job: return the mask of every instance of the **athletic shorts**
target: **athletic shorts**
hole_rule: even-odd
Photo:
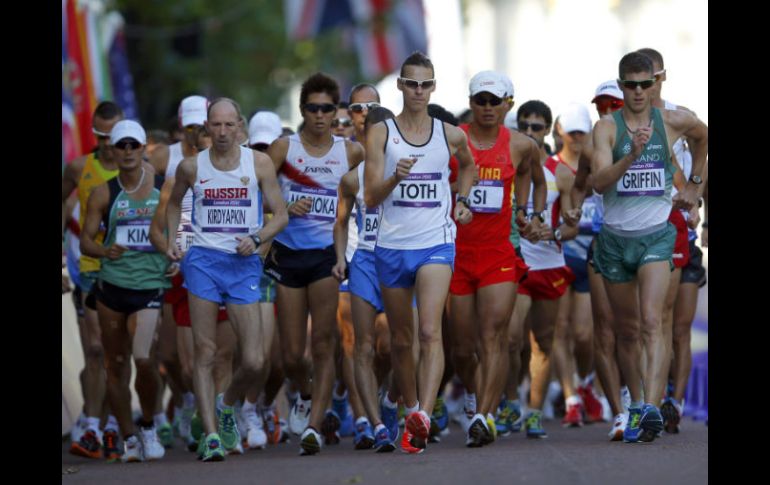
[[[276,298],[276,285],[275,281],[271,278],[262,273],[260,276],[260,303],[274,303]]]
[[[95,299],[114,311],[122,314],[129,315],[145,309],[156,309],[160,310],[163,300],[163,288],[156,289],[140,290],[128,289],[113,285],[100,279],[96,283],[92,288]]]
[[[543,270],[529,270],[527,274],[527,278],[521,282],[517,289],[518,294],[530,296],[532,300],[555,300],[561,297],[566,292],[570,285],[574,281],[575,276],[567,265],[562,267],[545,269]]]
[[[85,305],[88,309],[96,310],[96,299],[93,293],[93,287],[99,276],[99,271],[91,271],[87,272],[81,272],[80,277],[80,284],[82,291],[86,294]]]
[[[72,298],[74,306],[76,311],[77,317],[81,318],[84,317],[85,312],[84,311],[84,307],[82,299],[83,292],[81,287],[79,285],[75,285],[74,290],[72,293]]]
[[[365,250],[356,250],[349,267],[350,271],[349,285],[350,293],[359,297],[374,307],[378,313],[384,312],[384,307],[375,265],[375,256],[374,252]]]
[[[639,236],[621,236],[609,231],[605,224],[596,238],[597,247],[594,256],[594,269],[611,283],[622,283],[632,281],[636,274],[639,267],[645,264],[662,261],[669,261],[671,270],[675,269],[672,258],[677,232],[673,224],[667,222],[664,227],[650,234]]]
[[[574,274],[575,278],[571,285],[576,292],[582,293],[586,293],[590,291],[588,277],[588,263],[587,259],[584,259],[565,254],[565,261],[567,265]]]
[[[457,246],[455,268],[450,285],[449,292],[458,295],[464,295],[473,294],[480,288],[503,282],[519,283],[527,272],[529,268],[523,260],[518,257],[512,244],[508,240],[501,242],[498,246],[486,247]]]
[[[668,221],[673,224],[677,231],[674,250],[672,256],[673,263],[676,268],[683,268],[688,264],[690,256],[689,247],[689,238],[687,224],[680,210],[672,210]]]
[[[697,284],[699,288],[704,286],[707,282],[706,271],[702,263],[702,250],[696,245],[694,240],[689,242],[689,249],[690,257],[687,265],[682,270],[680,284],[689,283]]]
[[[303,288],[318,280],[332,276],[332,269],[336,263],[336,254],[332,245],[322,249],[312,249],[294,250],[274,240],[265,262],[264,272],[278,283],[288,287],[297,288]]]
[[[259,280],[263,267],[261,259],[258,254],[245,256],[197,246],[193,246],[186,254],[182,261],[181,269],[184,275],[185,285],[190,293],[200,298],[219,303],[250,304],[259,302],[260,298]]]
[[[172,289],[167,291],[164,297],[164,303],[168,303],[172,305],[172,314],[177,327],[191,327],[191,322],[189,310],[188,291],[183,286],[184,280],[180,271],[172,280]],[[224,306],[220,306],[218,318],[218,322],[224,321],[228,319],[228,315]],[[169,292],[173,297],[168,299]]]
[[[406,250],[390,249],[375,246],[375,265],[379,281],[384,286],[388,288],[412,288],[415,284],[417,271],[424,265],[433,264],[446,264],[453,270],[455,254],[455,244],[447,243],[423,249],[410,249]]]

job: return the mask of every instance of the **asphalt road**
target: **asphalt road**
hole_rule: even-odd
[[[545,440],[528,440],[519,432],[483,448],[471,449],[464,447],[465,436],[456,424],[449,425],[451,432],[437,444],[430,444],[422,455],[408,455],[398,451],[387,454],[353,450],[352,438],[344,438],[340,445],[323,448],[320,454],[309,457],[298,457],[298,440],[257,451],[248,451],[242,456],[230,456],[221,463],[201,463],[179,446],[166,452],[164,460],[150,463],[117,464],[77,457],[68,453],[69,441],[62,442],[62,484],[96,483],[102,485],[114,483],[130,483],[135,485],[215,483],[219,485],[244,484],[297,484],[318,485],[426,483],[432,485],[475,485],[491,483],[562,484],[570,485],[615,483],[632,484],[703,484],[708,482],[708,426],[685,417],[682,423],[682,432],[677,435],[664,435],[653,443],[629,444],[607,441],[608,424],[589,425],[581,429],[563,429],[556,420],[543,423],[550,436]]]

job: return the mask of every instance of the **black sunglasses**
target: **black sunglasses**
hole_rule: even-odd
[[[368,102],[366,103],[354,103],[349,105],[349,110],[355,113],[361,113],[364,109],[371,110],[380,106],[380,104],[376,102]]]
[[[332,121],[331,126],[334,128],[341,126],[346,128],[352,126],[352,121],[348,118],[337,118],[333,120]]]
[[[311,113],[316,113],[320,111],[324,113],[329,113],[337,110],[336,104],[327,103],[323,104],[310,103],[306,103],[303,107],[303,109]]]
[[[479,106],[485,106],[488,104],[492,106],[499,106],[503,102],[503,98],[499,98],[495,96],[491,95],[492,96],[486,96],[480,93],[471,97],[474,103]]]
[[[545,129],[546,124],[538,123],[531,123],[524,121],[517,122],[518,130],[523,132],[530,128],[531,128],[533,132],[539,132]]]
[[[127,140],[121,140],[114,144],[114,148],[115,147],[121,150],[126,150],[124,149],[129,148],[135,150],[139,149],[142,145],[141,143],[135,140],[125,141]]]
[[[403,85],[411,89],[416,89],[421,86],[424,89],[429,89],[433,87],[435,83],[435,79],[429,79],[420,81],[408,78],[400,77],[399,79]]]
[[[656,80],[654,79],[640,80],[642,81],[623,80],[619,79],[618,82],[620,84],[624,87],[630,90],[634,90],[638,87],[640,87],[644,90],[648,89],[653,86]]]

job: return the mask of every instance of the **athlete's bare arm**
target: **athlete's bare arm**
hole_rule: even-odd
[[[469,147],[467,137],[464,131],[454,126],[444,122],[445,131],[450,150],[450,155],[454,155],[458,162],[457,191],[459,196],[467,197],[474,182],[474,173],[478,173]],[[458,223],[465,224],[469,223],[472,219],[472,213],[466,204],[455,204],[455,219]]]
[[[82,254],[96,258],[108,258],[112,260],[118,259],[127,248],[117,244],[112,244],[109,248],[95,242],[95,238],[98,232],[101,221],[106,214],[107,208],[109,201],[109,190],[106,183],[94,188],[88,199],[86,213],[80,240],[80,247]]]
[[[594,176],[594,190],[602,194],[618,181],[630,167],[634,160],[638,159],[644,147],[649,140],[652,132],[652,127],[640,127],[633,136],[631,144],[631,151],[614,164],[612,158],[612,149],[614,145],[616,127],[614,121],[610,119],[600,119],[596,124],[593,133],[594,154],[592,158],[592,172]]]
[[[77,187],[78,183],[86,162],[86,156],[82,156],[73,160],[65,167],[62,180],[62,234],[64,234],[68,212],[66,208],[66,203],[68,198]]]
[[[168,247],[169,238],[167,238],[165,233],[166,227],[166,209],[168,205],[168,201],[175,181],[175,177],[167,177],[164,181],[159,198],[159,202],[152,220],[150,228],[149,237],[150,241],[159,253],[166,254]]]
[[[400,159],[397,164],[396,171],[385,178],[384,170],[385,164],[384,150],[387,134],[387,128],[385,122],[379,122],[369,128],[366,140],[366,162],[364,172],[364,199],[367,207],[374,207],[381,204],[398,184],[409,175],[411,168],[415,164],[415,159]]]
[[[153,167],[158,174],[165,174],[168,165],[170,154],[169,146],[164,144],[159,144],[149,157],[149,162]]]
[[[182,256],[181,249],[177,246],[176,241],[177,229],[179,225],[181,216],[181,202],[187,190],[193,188],[197,174],[197,158],[193,157],[184,159],[178,166],[174,177],[175,181],[169,198],[166,210],[166,226],[167,248],[166,255],[173,261],[179,261]]]
[[[702,176],[706,164],[708,153],[708,127],[690,112],[683,110],[663,110],[662,114],[666,128],[666,135],[669,141],[671,151],[671,141],[675,141],[682,136],[686,137],[689,143],[692,155],[692,174]],[[674,207],[688,210],[696,205],[701,187],[688,181],[683,191],[679,192],[674,198]]]
[[[355,195],[359,189],[358,174],[358,170],[351,170],[342,177],[338,190],[338,198],[337,217],[334,228],[334,243],[337,260],[335,265],[332,269],[332,275],[340,281],[344,281],[347,264],[345,256],[348,240],[349,221],[355,199]]]
[[[273,217],[262,227],[258,233],[263,243],[269,242],[288,225],[288,215],[287,208],[283,200],[273,163],[267,155],[253,150],[254,156],[255,171],[258,178],[261,190],[267,202],[273,209]]]
[[[364,152],[364,147],[358,142],[354,141],[346,140],[346,150],[348,161],[348,165],[350,170],[354,169],[363,161],[365,157]]]

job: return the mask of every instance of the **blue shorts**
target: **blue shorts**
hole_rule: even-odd
[[[455,244],[447,243],[424,249],[400,250],[383,248],[375,245],[375,265],[379,280],[382,285],[389,288],[412,288],[415,284],[417,271],[424,265],[433,264],[447,264],[454,271]]]
[[[251,304],[261,301],[260,280],[263,270],[262,262],[258,254],[246,257],[212,249],[193,246],[186,254],[182,262],[182,270],[185,281],[184,285],[190,293],[200,298],[218,303]]]
[[[375,255],[373,251],[357,250],[350,265],[350,273],[349,284],[350,292],[372,305],[378,313],[384,312],[384,308],[377,273],[375,266]]]
[[[99,276],[99,271],[89,271],[87,272],[82,272],[79,274],[80,286],[82,290],[85,294],[89,294],[92,290],[95,283]]]
[[[575,280],[571,284],[572,288],[577,292],[582,293],[586,293],[590,291],[587,271],[588,261],[584,259],[570,255],[565,253],[564,255],[566,264],[573,272],[575,276]]]

